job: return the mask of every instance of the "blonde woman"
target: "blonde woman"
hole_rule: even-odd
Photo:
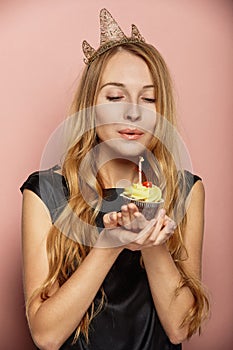
[[[175,131],[175,114],[171,82],[166,64],[157,50],[146,42],[133,24],[131,37],[126,37],[108,11],[104,9],[100,13],[101,29],[101,42],[98,50],[94,50],[87,42],[83,43],[86,65],[71,108],[70,130],[67,150],[62,164],[46,171],[41,171],[31,174],[21,188],[23,195],[23,245],[24,279],[27,318],[33,340],[39,349],[118,350],[152,350],[181,349],[181,343],[199,330],[208,310],[208,300],[201,284],[201,264],[204,212],[204,188],[200,178],[177,166],[177,135]],[[120,195],[125,185],[138,182],[137,164],[139,156],[144,156],[142,180],[156,183],[163,190],[164,206],[153,220],[147,220],[134,204],[123,205]]]

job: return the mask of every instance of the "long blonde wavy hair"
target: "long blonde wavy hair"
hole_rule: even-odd
[[[57,221],[52,227],[47,237],[47,251],[49,267],[49,273],[42,286],[34,292],[27,304],[27,310],[33,297],[40,295],[42,300],[49,298],[49,293],[53,286],[58,282],[60,286],[76,271],[91,249],[92,243],[92,237],[96,237],[95,221],[101,207],[102,197],[102,180],[96,175],[95,160],[90,161],[85,157],[97,144],[93,106],[95,106],[100,86],[100,81],[104,70],[110,58],[120,50],[125,50],[142,58],[146,63],[151,73],[156,92],[156,110],[162,117],[156,128],[156,133],[161,137],[155,137],[147,154],[146,169],[145,173],[150,175],[150,181],[156,181],[163,190],[167,214],[173,217],[178,222],[177,229],[167,243],[171,255],[181,275],[181,281],[175,293],[178,294],[181,288],[185,286],[189,287],[194,297],[194,304],[187,313],[181,325],[189,324],[188,338],[192,336],[200,327],[209,310],[208,299],[201,283],[197,278],[184,268],[183,261],[188,258],[187,251],[185,247],[183,234],[186,222],[186,188],[190,185],[183,171],[178,170],[172,152],[165,146],[169,143],[171,150],[177,151],[176,138],[167,133],[167,125],[176,126],[175,109],[173,95],[173,87],[168,69],[159,52],[151,45],[144,43],[133,43],[115,47],[102,54],[84,69],[81,79],[68,115],[74,116],[69,125],[69,138],[66,153],[62,167],[62,174],[65,178],[69,191],[69,197],[68,204]],[[102,287],[102,299],[98,306],[93,301],[76,330],[73,342],[75,342],[81,332],[88,339],[88,333],[90,322],[101,309],[104,303],[104,291]],[[89,203],[83,198],[83,191],[89,192]],[[79,174],[81,164],[84,177],[80,180]],[[76,217],[79,219],[78,233]],[[153,159],[157,160],[156,165]],[[76,236],[74,240],[74,231]]]

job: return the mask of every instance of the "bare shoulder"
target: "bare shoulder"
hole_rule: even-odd
[[[201,275],[201,268],[202,252],[204,229],[204,212],[205,192],[203,182],[199,179],[193,186],[189,194],[187,210],[186,215],[186,225],[185,230],[183,234],[184,238],[184,242],[187,250],[188,255],[188,259],[185,263],[186,267],[199,277],[200,279]]]
[[[189,214],[189,212],[195,210],[195,211],[199,209],[198,208],[201,210],[203,210],[203,209],[205,198],[205,190],[203,182],[200,180],[198,180],[193,186],[191,190],[187,199],[187,214]]]
[[[47,207],[44,203],[39,196],[32,191],[26,188],[23,192],[23,219],[27,220],[30,219],[31,215],[36,214],[36,217],[40,216],[40,215],[44,217],[51,223],[51,217],[49,211]],[[28,214],[30,211],[30,217]]]
[[[205,190],[204,185],[202,180],[198,180],[193,186],[191,190],[191,192],[192,194],[204,199],[205,195]]]

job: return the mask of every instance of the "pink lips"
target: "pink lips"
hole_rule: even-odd
[[[119,135],[120,134],[122,138],[129,140],[136,140],[140,138],[144,133],[141,131],[137,129],[131,129],[127,128],[129,129],[124,129],[119,131]]]

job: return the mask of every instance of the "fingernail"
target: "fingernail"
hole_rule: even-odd
[[[177,226],[176,225],[172,223],[168,223],[168,226],[170,226],[170,229],[174,231],[175,230]]]
[[[114,221],[115,219],[115,212],[111,212],[113,213],[110,213],[109,217],[111,221]]]
[[[166,213],[165,209],[160,209],[159,216],[162,218],[164,218]]]

